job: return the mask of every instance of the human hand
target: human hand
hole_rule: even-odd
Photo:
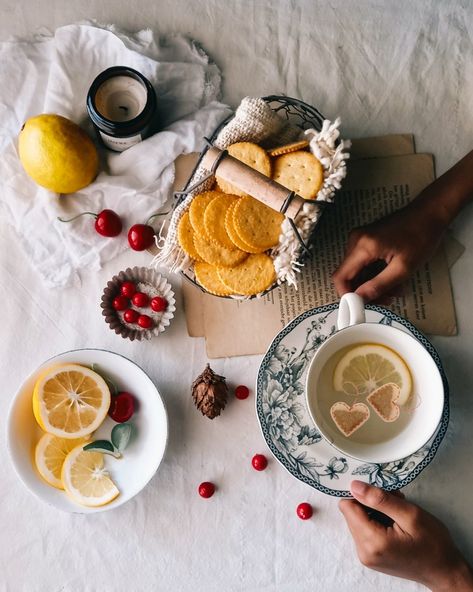
[[[333,276],[335,287],[340,296],[348,292],[355,291],[367,301],[379,300],[383,296],[389,295],[405,281],[419,266],[430,258],[436,249],[447,225],[427,206],[428,202],[413,202],[411,205],[373,223],[352,231],[349,236],[344,260]],[[371,279],[361,280],[364,270],[369,266],[382,260],[384,268]]]
[[[426,586],[433,592],[441,592],[455,590],[455,592],[473,592],[473,573],[456,547],[446,527],[436,518],[416,505],[405,500],[402,495],[389,493],[360,481],[352,481],[351,492],[355,500],[340,500],[339,507],[347,523],[355,543],[358,556],[362,564],[372,569],[391,575],[416,581]],[[379,511],[393,520],[393,526],[386,526],[370,518],[363,506]]]

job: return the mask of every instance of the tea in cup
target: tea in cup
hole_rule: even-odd
[[[366,462],[385,463],[404,458],[419,450],[433,435],[441,420],[445,397],[442,378],[434,359],[418,340],[403,330],[384,324],[367,322],[363,300],[357,294],[345,294],[340,301],[337,332],[325,341],[316,352],[308,370],[306,386],[307,405],[312,419],[323,436],[342,453]]]

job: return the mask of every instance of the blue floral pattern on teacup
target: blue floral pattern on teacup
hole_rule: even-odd
[[[280,332],[271,345],[260,366],[257,383],[257,413],[263,434],[272,452],[292,475],[327,494],[344,497],[350,495],[348,490],[349,482],[355,477],[390,490],[399,489],[414,479],[432,459],[447,429],[449,416],[448,397],[448,386],[438,354],[428,340],[410,323],[386,309],[375,306],[367,306],[367,321],[396,326],[414,335],[427,349],[434,359],[441,373],[445,389],[445,404],[441,424],[427,445],[408,458],[395,462],[380,464],[362,463],[354,459],[343,457],[338,450],[325,440],[313,425],[306,407],[304,390],[305,379],[309,364],[318,347],[336,331],[337,303],[308,311],[295,319]]]

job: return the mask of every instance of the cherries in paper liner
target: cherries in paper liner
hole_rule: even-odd
[[[121,272],[110,280],[104,290],[101,303],[102,313],[111,329],[124,338],[135,340],[149,339],[165,330],[174,316],[175,302],[173,291],[167,280],[153,269],[144,267],[133,267]]]
[[[112,305],[116,311],[123,311],[123,320],[125,323],[132,324],[136,323],[141,327],[145,329],[151,329],[153,326],[153,319],[149,316],[145,314],[140,314],[137,310],[130,308],[131,304],[140,308],[145,308],[149,306],[150,298],[144,293],[136,291],[131,300],[131,301],[122,294],[119,295],[113,300]],[[129,292],[134,284],[129,281],[125,283]],[[164,311],[167,307],[167,301],[165,302]],[[122,283],[121,292],[124,285]]]
[[[168,305],[167,300],[161,296],[155,296],[151,298],[145,293],[138,290],[134,282],[127,280],[120,285],[120,294],[113,299],[112,306],[117,311],[123,311],[123,322],[130,324],[137,323],[142,329],[151,329],[154,323],[153,319],[147,314],[141,314],[135,309],[130,307],[133,306],[141,309],[150,307],[156,312],[164,312]]]

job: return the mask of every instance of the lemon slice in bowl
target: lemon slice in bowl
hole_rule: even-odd
[[[409,398],[412,390],[412,379],[408,366],[398,354],[389,348],[378,344],[361,344],[348,350],[339,361],[335,368],[333,379],[334,390],[357,396],[366,396],[379,387],[388,383],[394,383],[399,387],[400,393],[397,402],[400,406],[405,404]]]
[[[64,461],[68,453],[79,444],[83,445],[88,442],[88,438],[70,439],[60,438],[51,434],[44,434],[36,445],[35,452],[35,461],[36,467],[42,478],[50,485],[59,489],[64,489],[61,477],[61,472]]]
[[[79,445],[72,450],[67,456],[63,465],[61,475],[63,485],[66,492],[72,499],[81,505],[92,507],[102,506],[111,502],[119,495],[119,491],[110,477],[109,473],[105,467],[104,456],[102,453],[94,451],[83,451],[83,445]]]
[[[35,385],[33,393],[33,410],[35,418],[42,429],[46,432],[62,438],[73,439],[85,437],[97,429],[105,419],[110,405],[110,391],[105,381],[100,375],[86,367],[75,364],[66,364],[48,368],[39,377]]]

